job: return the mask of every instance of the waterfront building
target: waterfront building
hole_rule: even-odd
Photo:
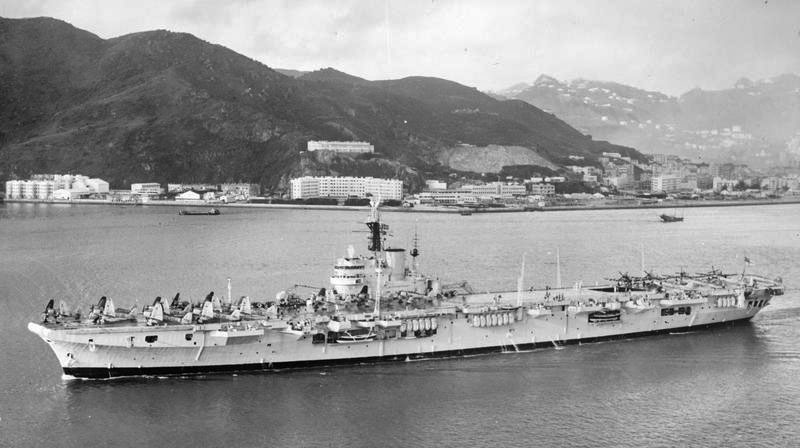
[[[53,199],[56,200],[66,200],[68,201],[73,199],[72,195],[70,191],[66,189],[61,188],[54,191],[53,195]]]
[[[369,177],[341,177],[329,176],[319,177],[305,176],[290,180],[292,199],[302,199],[320,197],[345,198],[352,197],[365,198],[368,193],[375,197],[379,196],[384,200],[402,200],[402,181],[397,179],[381,179]]]
[[[159,183],[132,183],[131,186],[131,194],[143,196],[156,196],[162,194],[162,189]]]
[[[216,191],[203,191],[189,190],[181,193],[175,196],[175,201],[211,201],[217,199]]]
[[[91,195],[93,192],[85,187],[81,188],[79,186],[78,188],[58,189],[54,191],[52,195],[52,199],[57,200],[70,200],[77,199]]]
[[[110,190],[109,183],[101,179],[97,178],[89,178],[85,183],[88,189],[95,193],[104,194],[108,194]]]
[[[22,198],[27,199],[36,199],[36,194],[35,181],[28,180],[23,182],[22,189]]]
[[[53,195],[54,187],[54,182],[50,181],[43,180],[39,181],[34,181],[34,187],[35,197],[39,199],[51,199]]]
[[[6,182],[6,194],[8,199],[31,199],[50,200],[55,198],[55,192],[59,190],[68,190],[74,192],[73,197],[79,195],[86,195],[94,193],[108,193],[109,189],[109,184],[101,179],[87,177],[82,175],[60,174],[33,174],[29,180],[12,180]]]
[[[374,153],[374,146],[368,142],[354,141],[308,141],[307,146],[307,151],[314,151],[325,150],[344,153]]]
[[[189,190],[180,193],[174,197],[176,201],[202,201],[202,194],[197,191]]]
[[[503,197],[508,198],[516,196],[522,196],[527,195],[527,190],[524,185],[514,184],[507,184],[500,182],[493,182],[488,184],[478,185],[464,185],[461,190],[479,198],[486,197]]]
[[[530,195],[545,196],[550,196],[555,194],[555,186],[551,184],[547,183],[529,183],[530,191]]]
[[[16,180],[11,180],[6,182],[5,186],[5,190],[6,198],[11,199],[15,199],[22,198],[22,190],[24,181]]]
[[[427,190],[418,194],[418,199],[421,204],[452,205],[473,204],[478,202],[477,197],[471,193],[464,190],[448,190]]]
[[[789,188],[789,179],[782,177],[777,177],[771,176],[761,180],[761,188],[774,192],[784,188]]]
[[[652,176],[651,181],[651,192],[664,192],[669,193],[678,191],[682,177],[672,174],[661,174]]]

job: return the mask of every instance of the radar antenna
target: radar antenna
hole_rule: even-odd
[[[388,230],[388,225],[384,224],[380,222],[380,214],[379,209],[380,201],[380,197],[375,198],[373,197],[370,201],[371,210],[370,211],[370,215],[366,224],[370,231],[368,248],[371,251],[377,254],[383,251],[384,247],[384,238]]]

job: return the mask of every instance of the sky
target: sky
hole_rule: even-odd
[[[580,78],[618,82],[675,96],[697,87],[708,90],[730,88],[741,76],[756,80],[788,73],[800,74],[800,1],[796,0],[526,0],[326,0],[171,0],[83,0],[0,0],[0,17],[13,18],[46,16],[60,19],[104,38],[157,29],[190,33],[208,42],[220,44],[272,67],[309,71],[329,67],[371,80],[421,76],[441,77],[483,90],[496,91],[520,82],[532,82],[542,73],[564,80]]]

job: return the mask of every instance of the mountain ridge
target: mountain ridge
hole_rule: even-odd
[[[755,163],[777,163],[784,160],[791,143],[800,133],[800,76],[789,73],[755,81],[741,77],[732,88],[714,90],[692,89],[678,96],[674,96],[613,82],[581,79],[561,81],[547,75],[541,75],[532,83],[519,83],[495,93],[505,97],[520,99],[555,114],[581,131],[618,144],[644,148],[649,152],[662,152],[712,160],[737,160]]]
[[[75,172],[107,178],[114,186],[125,186],[133,182],[212,182],[243,181],[259,183],[269,189],[285,190],[289,178],[305,174],[376,175],[402,178],[412,190],[419,188],[425,175],[446,175],[456,169],[442,164],[440,153],[465,145],[485,147],[491,152],[491,145],[522,147],[552,164],[564,166],[572,154],[594,160],[605,150],[643,158],[636,150],[590,139],[556,117],[520,100],[498,101],[472,88],[439,78],[411,77],[395,80],[369,81],[330,68],[291,77],[225,47],[203,41],[190,34],[156,30],[103,39],[55,19],[0,19],[0,95],[10,99],[0,105],[0,178],[23,177],[35,172]],[[309,140],[369,140],[375,145],[377,154],[366,156],[306,153],[304,144]]]

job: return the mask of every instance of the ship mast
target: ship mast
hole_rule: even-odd
[[[524,279],[525,269],[525,255],[523,252],[520,275],[518,279],[517,290],[517,306],[522,306],[522,291]]]
[[[415,232],[413,242],[413,247],[410,253],[412,257],[412,268],[413,274],[416,278],[418,271],[418,262],[417,257],[419,256],[418,243],[418,236],[416,226],[415,227]]]
[[[231,279],[229,276],[227,279],[227,303],[229,306],[232,305],[231,286]]]
[[[375,319],[381,318],[380,317],[381,308],[380,310],[381,299],[381,283],[382,279],[381,275],[383,271],[382,267],[379,264],[376,269],[377,275],[375,293],[375,303],[373,313]]]
[[[370,201],[370,215],[366,223],[370,231],[368,249],[373,252],[376,266],[376,271],[377,275],[375,293],[375,304],[374,313],[377,319],[380,315],[381,287],[384,258],[384,238],[388,229],[388,225],[380,223],[379,207],[381,199],[379,195],[377,198],[373,197]]]

